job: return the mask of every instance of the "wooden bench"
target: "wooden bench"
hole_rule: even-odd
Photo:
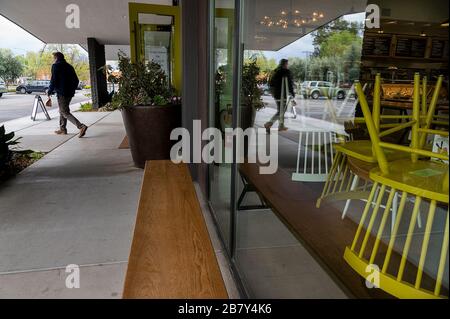
[[[170,161],[152,161],[147,163],[145,170],[131,250],[124,287],[123,298],[174,298],[185,299],[208,298],[224,299],[228,297],[212,244],[207,230],[189,171],[186,164],[174,164]]]

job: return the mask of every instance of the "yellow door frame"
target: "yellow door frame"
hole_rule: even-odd
[[[179,6],[172,6],[148,4],[136,3],[129,3],[129,13],[130,35],[130,45],[131,61],[135,62],[139,59],[143,59],[141,44],[141,29],[139,23],[139,13],[144,13],[161,15],[173,17],[173,26],[174,30],[173,39],[173,55],[172,59],[173,69],[173,86],[178,92],[182,92],[182,45],[181,22],[181,14]]]

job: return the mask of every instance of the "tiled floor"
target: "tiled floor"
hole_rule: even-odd
[[[320,265],[302,245],[270,210],[260,210],[256,211],[238,211],[237,230],[237,254],[236,259],[250,296],[257,298],[323,298],[338,299],[347,298],[345,294],[335,283]]]

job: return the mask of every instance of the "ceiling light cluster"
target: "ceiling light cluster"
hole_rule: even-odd
[[[313,24],[318,21],[324,18],[324,13],[317,11],[315,11],[309,14],[304,14],[299,10],[292,10],[288,11],[283,9],[278,16],[264,16],[260,23],[262,25],[269,27],[280,27],[286,29],[289,27],[301,27],[307,25]]]

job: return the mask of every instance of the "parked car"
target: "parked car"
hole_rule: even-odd
[[[305,99],[310,98],[314,99],[318,99],[321,97],[336,98],[340,100],[344,99],[346,96],[346,89],[334,86],[331,82],[323,81],[304,81],[301,86],[301,94]]]
[[[26,94],[26,93],[30,94],[33,93],[45,93],[48,89],[50,84],[50,80],[34,80],[36,81],[31,81],[26,84],[17,86],[16,91],[16,93]]]
[[[0,98],[1,98],[3,94],[8,92],[6,87],[5,82],[1,81],[0,82]]]

